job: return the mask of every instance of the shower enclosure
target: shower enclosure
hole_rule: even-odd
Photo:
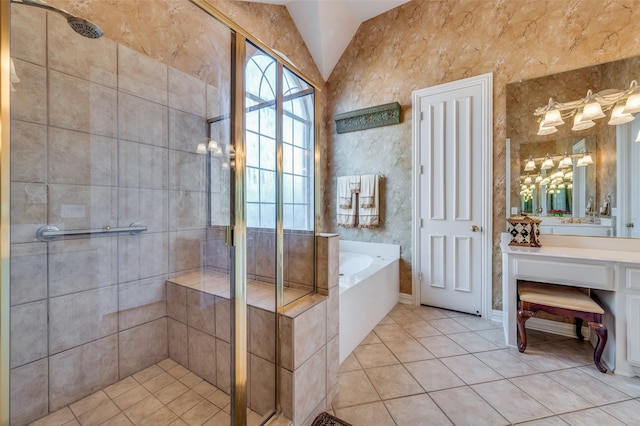
[[[286,305],[315,292],[315,179],[317,164],[315,90],[285,59],[257,41],[202,0],[113,1],[50,0],[49,5],[27,0],[1,5],[2,123],[1,165],[2,251],[1,335],[2,339],[2,424],[22,425],[53,413],[70,413],[79,420],[86,401],[113,406],[113,415],[138,416],[144,401],[156,411],[161,403],[177,418],[189,414],[188,396],[215,415],[234,423],[263,422],[280,410],[280,316]]]

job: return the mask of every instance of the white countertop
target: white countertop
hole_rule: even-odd
[[[616,245],[616,238],[560,236],[545,235],[541,236],[542,247],[530,247],[512,246],[508,244],[511,239],[510,234],[503,232],[501,242],[502,253],[516,255],[542,256],[571,259],[607,261],[612,262],[635,263],[640,264],[640,240],[620,239]]]

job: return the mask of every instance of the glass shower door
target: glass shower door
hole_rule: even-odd
[[[248,331],[248,349],[249,395],[248,406],[262,418],[268,417],[278,409],[277,387],[278,365],[277,339],[278,321],[277,298],[282,286],[282,260],[281,256],[283,243],[282,230],[278,233],[277,195],[278,160],[277,131],[278,127],[277,116],[277,60],[247,41],[245,67],[245,132],[246,172],[247,277]]]
[[[10,317],[10,403],[11,425],[27,424],[51,413],[84,421],[104,407],[103,416],[121,417],[137,424],[161,409],[185,420],[197,406],[206,408],[211,417],[225,418],[231,387],[231,353],[229,302],[229,249],[209,223],[207,167],[209,140],[223,137],[210,134],[209,119],[230,113],[232,31],[187,0],[127,1],[144,20],[122,9],[122,3],[97,2],[70,10],[96,22],[104,31],[102,38],[88,39],[74,32],[60,14],[20,3],[10,4],[12,83],[10,119],[10,149],[11,264],[10,301],[2,306],[3,320]],[[217,215],[230,217],[229,177],[223,173],[217,180],[221,195]],[[159,37],[150,37],[149,27],[168,29]],[[182,34],[187,40],[177,48],[175,35]],[[227,144],[222,147],[224,159],[232,154]],[[123,21],[128,31],[119,31]]]

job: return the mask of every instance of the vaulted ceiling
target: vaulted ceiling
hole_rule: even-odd
[[[286,6],[306,44],[324,80],[326,81],[359,27],[361,23],[398,6],[410,0],[261,0],[256,2],[284,5]]]

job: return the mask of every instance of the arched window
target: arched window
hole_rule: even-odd
[[[313,230],[314,224],[314,94],[313,87],[283,66],[282,85],[283,103],[282,116],[278,117],[276,104],[277,84],[277,63],[272,57],[256,49],[246,63],[246,141],[247,203],[246,220],[249,227],[275,228],[276,176],[276,120],[282,120],[283,163],[283,220],[285,229]]]

